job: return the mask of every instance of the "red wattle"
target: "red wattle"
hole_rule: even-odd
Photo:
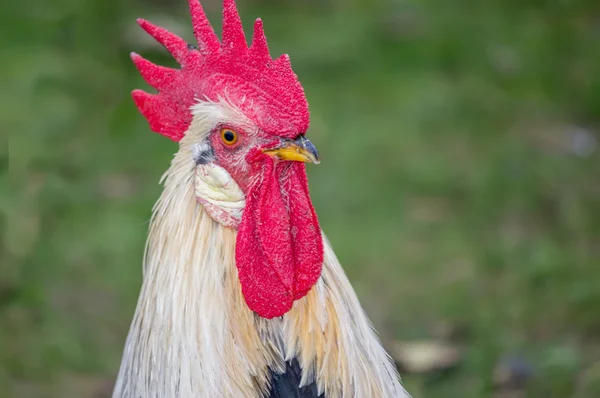
[[[246,205],[238,231],[236,246],[236,263],[243,294],[248,307],[264,318],[281,316],[291,309],[294,301],[303,297],[317,281],[321,273],[323,258],[323,244],[320,229],[316,215],[310,201],[304,164],[274,163],[273,159],[267,158],[258,166],[262,167],[261,179],[252,186],[246,196]]]
[[[304,297],[317,281],[321,274],[323,259],[323,242],[320,228],[315,211],[310,200],[305,165],[301,163],[292,163],[289,173],[289,178],[285,180],[282,189],[286,192],[289,199],[289,204],[291,240],[294,250],[294,256],[296,276],[294,301]]]

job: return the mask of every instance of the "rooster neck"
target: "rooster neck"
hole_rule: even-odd
[[[194,164],[190,150],[182,146],[165,177],[164,191],[154,208],[144,263],[144,279],[137,307],[127,340],[113,397],[186,397],[209,396],[258,398],[272,394],[271,384],[276,384],[278,375],[286,372],[290,363],[298,363],[301,369],[300,387],[315,383],[318,393],[330,397],[346,396],[363,397],[408,397],[399,383],[396,371],[371,328],[345,275],[329,244],[325,239],[325,259],[321,278],[304,298],[295,302],[294,307],[282,317],[270,320],[259,317],[249,310],[242,295],[234,259],[236,230],[222,226],[213,220],[196,200],[194,192]]]
[[[164,190],[153,210],[144,262],[144,278],[137,307],[127,340],[123,359],[114,395],[120,397],[188,397],[199,396],[258,397],[267,393],[269,379],[268,368],[276,356],[262,344],[255,316],[245,305],[238,286],[234,257],[236,231],[214,222],[196,200],[194,189],[194,164],[190,150],[183,146],[175,157],[169,170],[164,177]]]

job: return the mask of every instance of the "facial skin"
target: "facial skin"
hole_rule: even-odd
[[[247,193],[252,176],[259,172],[256,168],[251,167],[252,163],[256,162],[263,156],[262,149],[275,146],[280,142],[272,136],[268,136],[263,132],[256,128],[252,128],[237,126],[224,125],[220,124],[210,134],[208,139],[213,149],[215,163],[226,170],[233,177],[244,193]],[[235,136],[234,142],[228,141],[231,136]]]
[[[239,127],[223,124],[219,124],[209,135],[208,140],[212,148],[215,163],[229,172],[245,194],[247,193],[251,181],[256,178],[262,169],[259,165],[270,157],[280,161],[319,162],[318,155],[315,146],[307,139],[300,135],[294,140],[268,135],[257,128]]]

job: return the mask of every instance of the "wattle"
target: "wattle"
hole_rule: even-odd
[[[260,161],[261,178],[249,188],[246,197],[246,204],[238,231],[236,246],[236,263],[243,294],[248,306],[259,315],[266,318],[281,316],[291,309],[294,301],[304,297],[320,277],[323,260],[323,242],[317,218],[309,196],[308,186],[304,164],[276,162],[270,158]]]

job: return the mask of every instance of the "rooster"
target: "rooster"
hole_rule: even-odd
[[[137,23],[172,54],[181,66],[180,70],[158,66],[132,52],[131,58],[144,79],[159,92],[153,95],[136,89],[132,95],[137,108],[145,116],[151,129],[179,143],[179,148],[161,181],[165,188],[153,210],[144,261],[143,285],[126,342],[113,397],[142,398],[165,397],[355,397],[359,398],[409,397],[400,383],[396,368],[380,343],[320,226],[309,196],[305,163],[320,163],[316,148],[305,136],[309,126],[309,110],[303,89],[291,67],[288,54],[272,60],[260,18],[255,21],[252,42],[248,47],[234,0],[224,0],[222,41],[217,38],[198,0],[189,0],[189,4],[197,47],[141,18]]]

